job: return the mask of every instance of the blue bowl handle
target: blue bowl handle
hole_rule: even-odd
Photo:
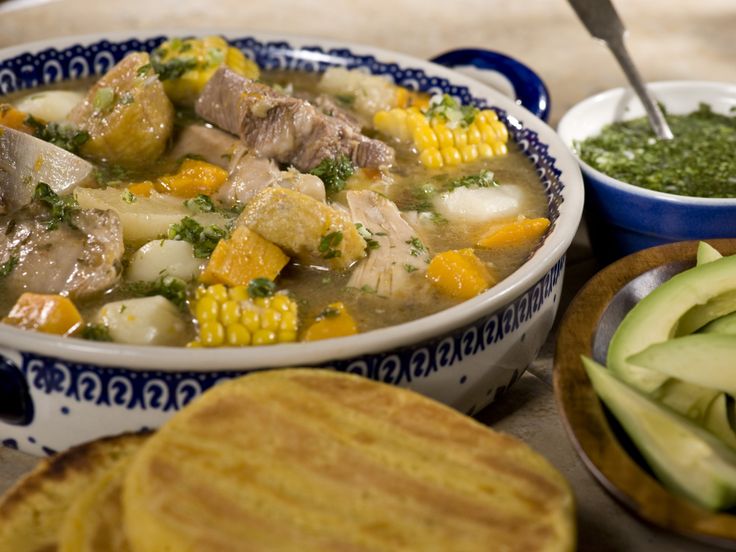
[[[532,69],[515,59],[495,51],[480,49],[459,49],[449,51],[434,57],[430,61],[452,68],[467,66],[472,66],[480,70],[492,71],[500,73],[507,78],[513,87],[516,101],[543,121],[547,121],[550,109],[550,97],[546,86],[542,80]]]
[[[28,425],[32,422],[34,415],[34,409],[27,382],[25,378],[15,363],[0,352],[0,421],[15,425]]]

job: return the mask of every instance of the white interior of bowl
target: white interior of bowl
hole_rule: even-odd
[[[658,198],[663,201],[674,203],[731,205],[736,206],[736,199],[722,199],[689,197],[648,190],[610,177],[593,168],[578,157],[575,148],[575,143],[599,133],[605,125],[616,122],[645,116],[645,109],[631,88],[617,88],[593,96],[575,105],[563,116],[558,125],[559,136],[575,155],[584,170],[598,180],[632,194]],[[665,81],[649,83],[647,86],[657,101],[662,103],[670,114],[686,114],[698,109],[701,103],[709,104],[714,112],[727,115],[733,115],[736,108],[736,84],[701,81]]]
[[[561,172],[560,179],[564,182],[563,201],[559,208],[559,217],[553,230],[527,263],[490,290],[470,300],[435,314],[406,323],[353,336],[316,342],[288,344],[246,348],[198,349],[132,346],[62,338],[23,330],[0,324],[0,346],[29,351],[79,362],[144,369],[179,370],[206,370],[251,369],[293,365],[314,364],[392,349],[443,334],[472,322],[504,306],[533,285],[562,257],[569,246],[580,222],[584,195],[581,175],[577,163],[554,131],[539,119],[502,94],[475,80],[426,61],[382,49],[320,39],[239,31],[168,29],[153,33],[121,33],[67,37],[0,50],[0,60],[28,52],[36,52],[49,47],[61,48],[76,44],[88,44],[104,39],[118,41],[133,37],[143,39],[162,35],[175,36],[218,34],[231,38],[251,36],[263,41],[287,40],[294,47],[319,45],[324,48],[348,47],[353,53],[373,56],[383,62],[424,69],[429,75],[445,78],[457,85],[467,86],[473,96],[484,98],[520,121],[523,126],[536,132],[541,143],[548,145],[550,155],[556,159],[556,166]]]

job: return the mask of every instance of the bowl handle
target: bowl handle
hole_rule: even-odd
[[[34,409],[27,382],[17,365],[0,350],[0,421],[15,425],[28,425],[32,422],[34,415]]]
[[[443,53],[431,59],[431,61],[462,72],[496,89],[504,88],[503,80],[513,89],[513,99],[542,120],[547,121],[550,109],[550,97],[546,86],[540,77],[532,69],[515,59],[495,51],[480,49],[458,49]]]

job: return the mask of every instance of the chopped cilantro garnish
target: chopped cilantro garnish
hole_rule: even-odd
[[[406,272],[410,273],[414,272],[418,270],[418,268],[410,264],[407,263],[403,265]]]
[[[176,277],[165,275],[154,281],[141,281],[128,283],[123,285],[122,289],[132,295],[142,297],[147,297],[159,295],[164,297],[181,309],[186,308],[187,294],[187,285],[185,281]]]
[[[256,297],[270,297],[276,292],[276,284],[271,280],[267,278],[255,278],[249,282],[247,287],[248,293],[251,298]]]
[[[336,231],[327,234],[321,238],[318,249],[324,259],[330,259],[342,256],[341,255],[341,251],[337,249],[343,239],[343,233],[340,231]]]
[[[87,324],[82,329],[80,335],[83,339],[95,341],[106,342],[112,341],[109,329],[105,324]]]
[[[46,183],[39,182],[35,189],[33,198],[49,207],[51,211],[49,220],[47,222],[47,229],[52,230],[58,227],[59,223],[63,222],[72,225],[71,220],[72,215],[78,208],[78,204],[72,195],[60,196],[53,191]]]
[[[15,269],[20,259],[16,256],[11,256],[8,260],[0,265],[0,279],[7,276]]]
[[[418,237],[415,236],[405,242],[406,244],[410,245],[410,255],[416,257],[422,256],[422,255],[427,253],[427,249]]]
[[[498,185],[494,178],[494,173],[488,170],[482,170],[476,175],[471,175],[460,177],[449,182],[446,186],[449,191],[451,191],[459,187],[478,188],[486,188],[496,186]]]
[[[88,132],[77,129],[69,123],[51,123],[45,124],[29,114],[24,123],[32,128],[36,137],[62,148],[72,153],[77,153],[80,147],[89,140],[90,136]]]
[[[175,58],[165,61],[166,53],[164,49],[158,48],[151,53],[151,66],[158,75],[160,81],[180,78],[184,73],[197,67],[197,61],[194,57],[179,58]]]
[[[109,87],[102,87],[97,90],[93,99],[93,105],[96,112],[104,112],[114,106],[116,94],[113,88]]]
[[[378,235],[385,235],[385,233],[379,234],[374,233],[366,227],[361,223],[356,223],[356,228],[361,237],[362,237],[366,243],[366,249],[369,250],[376,249],[380,247],[380,243],[371,236]]]
[[[458,125],[465,126],[472,124],[479,110],[476,107],[468,105],[463,105],[454,98],[446,94],[441,96],[437,95],[432,97],[428,109],[424,112],[427,119],[431,120],[437,117],[443,118],[450,127]]]
[[[131,176],[127,170],[118,165],[104,165],[97,168],[94,173],[97,183],[104,186],[108,185],[108,184],[131,180]]]
[[[186,241],[193,245],[195,258],[205,258],[209,257],[219,241],[227,236],[227,231],[219,226],[213,225],[204,227],[191,217],[184,217],[180,222],[170,226],[167,235],[169,239],[174,239]]]
[[[314,168],[309,173],[317,176],[323,181],[327,195],[330,196],[344,189],[347,179],[355,173],[355,167],[349,158],[344,154],[334,159],[324,159]]]
[[[204,194],[200,194],[194,198],[188,199],[184,201],[184,205],[191,210],[200,212],[204,213],[209,212],[214,212],[216,208],[212,200],[209,196]]]
[[[132,191],[126,189],[122,192],[121,197],[123,201],[129,204],[136,203],[137,199],[136,195],[131,192]]]
[[[353,94],[339,94],[334,97],[340,102],[340,103],[348,107],[353,105],[356,99],[355,95]]]

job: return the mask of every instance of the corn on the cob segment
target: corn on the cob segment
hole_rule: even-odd
[[[284,292],[278,292],[269,296],[263,296],[248,290],[253,286],[226,286],[221,283],[209,286],[202,286],[197,289],[193,306],[193,310],[199,329],[198,340],[190,343],[191,347],[248,346],[266,345],[296,341],[298,325],[298,304]]]
[[[407,143],[411,143],[418,152],[421,163],[427,168],[434,169],[466,163],[507,153],[508,130],[492,110],[475,111],[471,121],[464,124],[457,121],[451,121],[443,114],[433,113],[431,107],[423,111],[415,107],[393,109],[376,113],[374,117],[374,126],[379,131]]]

